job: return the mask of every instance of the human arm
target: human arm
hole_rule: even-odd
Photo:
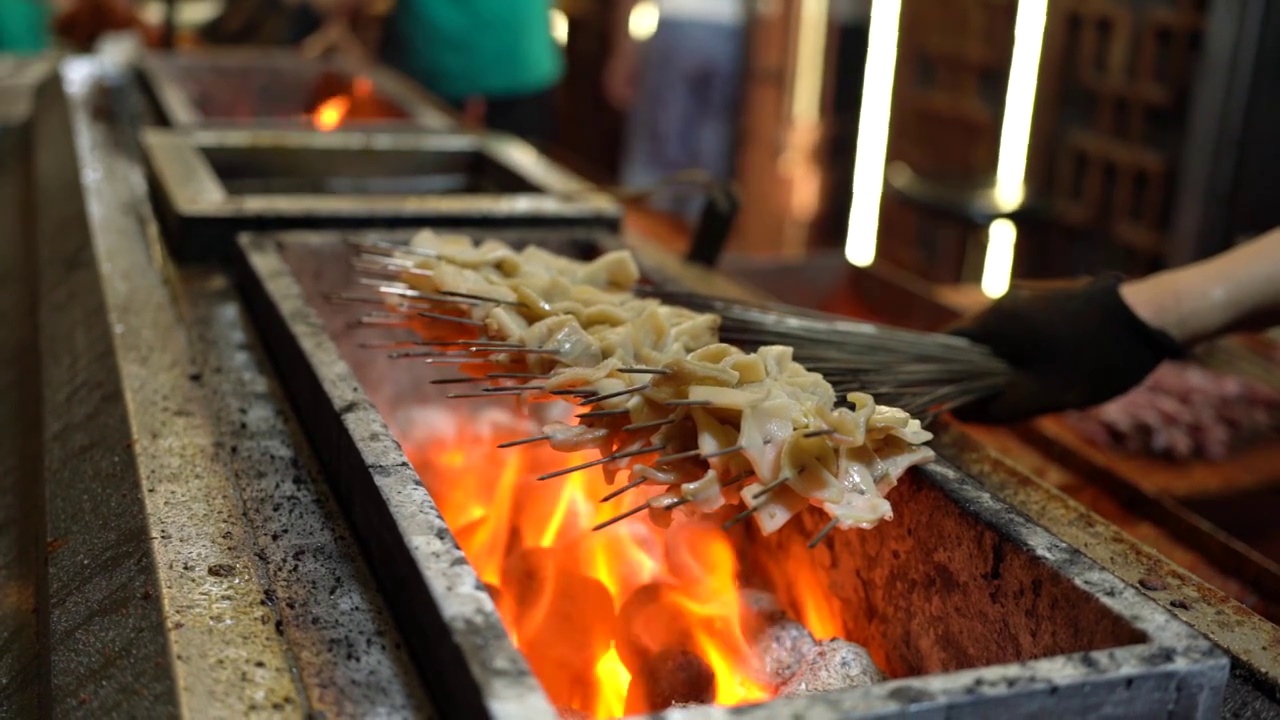
[[[604,93],[609,103],[618,111],[627,111],[634,97],[638,71],[638,48],[629,31],[630,16],[637,0],[612,0],[612,11],[610,21],[610,53],[602,77]]]
[[[299,47],[305,57],[313,58],[332,53],[341,54],[359,61],[370,60],[370,48],[375,48],[380,44],[381,23],[386,12],[381,6],[388,3],[368,0],[302,0],[321,20],[321,27],[302,41]]]
[[[1189,344],[1234,330],[1251,328],[1271,317],[1280,306],[1280,228],[1276,228],[1230,250],[1202,261],[1124,283],[1120,289],[1121,296],[1136,315],[1149,325],[1164,331],[1181,343]]]
[[[998,424],[1018,422],[1042,414],[1091,406],[1118,396],[1142,381],[1160,362],[1180,356],[1187,345],[1232,331],[1250,327],[1280,308],[1280,228],[1210,259],[1123,283],[1117,278],[1098,278],[1086,284],[1047,290],[1016,290],[952,331],[987,346],[1009,363],[1014,372],[1004,391],[956,410],[961,420]]]

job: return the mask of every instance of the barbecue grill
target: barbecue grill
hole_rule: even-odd
[[[832,567],[864,567],[863,582],[834,583],[841,607],[870,629],[870,641],[903,679],[868,688],[753,707],[734,714],[747,717],[848,713],[855,717],[879,717],[921,704],[958,705],[976,717],[1002,713],[1024,716],[1046,711],[1086,714],[1143,712],[1148,702],[1178,704],[1171,694],[1176,686],[1207,684],[1196,673],[1212,674],[1212,651],[1155,605],[1012,512],[951,466],[938,462],[905,484],[904,521],[868,534],[838,533],[824,547]],[[402,622],[433,606],[447,628],[442,632],[419,618],[421,631],[408,637],[423,665],[467,670],[438,678],[433,693],[462,717],[487,711],[493,717],[554,717],[552,708],[504,635],[494,607],[475,591],[479,579],[438,580],[443,569],[464,562],[417,475],[398,449],[383,418],[400,414],[394,403],[444,402],[441,392],[430,398],[430,368],[373,360],[359,351],[350,308],[326,303],[323,298],[348,286],[346,245],[338,234],[309,233],[244,239],[248,304],[304,422],[338,495],[348,507],[362,509],[352,517],[387,584],[399,584]],[[780,551],[772,545],[815,533],[815,525],[765,541],[743,532],[740,551],[747,559]],[[1195,716],[1214,703],[1204,695],[1174,713]],[[904,631],[911,625],[937,628],[916,637]],[[362,386],[383,402],[369,402]]]
[[[41,125],[37,143],[49,182],[40,196],[40,331],[48,571],[33,580],[47,637],[42,654],[53,712],[107,714],[159,713],[381,715],[554,718],[558,712],[506,632],[493,602],[396,436],[409,406],[440,406],[428,382],[434,369],[365,352],[348,322],[362,310],[324,300],[351,282],[348,239],[361,230],[336,228],[323,204],[297,197],[292,214],[314,227],[276,232],[258,225],[216,231],[257,230],[234,243],[235,283],[221,268],[172,265],[160,250],[161,225],[150,208],[145,158],[115,140],[120,121],[100,111],[100,65],[91,58],[73,58],[61,66],[72,145],[55,124]],[[978,452],[943,452],[949,458],[914,472],[892,495],[900,516],[882,528],[829,535],[806,559],[830,580],[828,600],[891,678],[885,683],[728,709],[708,705],[668,710],[665,717],[1173,717],[1215,717],[1223,706],[1241,718],[1274,711],[1275,668],[1267,666],[1265,649],[1280,640],[1277,630],[1154,556],[1099,530],[1073,547],[1062,538],[1097,519]],[[483,231],[587,256],[622,242],[604,228],[512,218]],[[670,260],[640,241],[638,255],[647,275],[658,281],[707,287],[724,279]],[[795,527],[765,539],[746,527],[731,536],[744,573],[814,527]],[[68,178],[81,195],[70,199],[51,179]],[[164,229],[201,232],[202,217]],[[375,237],[402,243],[409,232],[391,229]]]
[[[34,715],[37,709],[34,694],[8,689],[36,686],[40,671],[34,660],[38,655],[38,630],[34,610],[36,584],[32,581],[41,561],[36,551],[39,535],[39,517],[29,509],[40,505],[38,429],[29,419],[39,406],[38,385],[31,380],[39,374],[39,357],[31,351],[35,344],[34,216],[31,211],[34,189],[33,107],[52,90],[49,80],[55,65],[52,57],[20,58],[0,56],[0,239],[0,304],[10,319],[0,330],[0,493],[7,501],[0,504],[0,587],[5,588],[5,600],[0,602],[0,627],[4,638],[0,646],[0,706],[18,715]]]
[[[289,48],[242,48],[176,52],[146,52],[139,69],[165,123],[178,128],[241,128],[310,129],[316,124],[316,113],[327,100],[337,97],[351,98],[344,115],[332,130],[405,130],[451,131],[458,126],[445,105],[396,72],[382,65],[361,65],[342,58],[305,59]],[[358,97],[363,83],[368,91]]]
[[[328,134],[296,131],[216,130],[181,131],[147,129],[141,139],[152,173],[152,190],[175,252],[185,258],[206,258],[227,254],[238,231],[290,227],[368,227],[413,225],[430,222],[440,225],[574,224],[604,228],[617,227],[621,208],[612,198],[546,160],[523,141],[511,137],[458,134],[362,133]]]

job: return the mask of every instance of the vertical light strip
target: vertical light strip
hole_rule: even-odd
[[[567,46],[570,29],[570,22],[565,12],[561,9],[557,7],[550,8],[550,20],[551,34],[557,45],[563,48]]]
[[[641,0],[632,7],[628,17],[628,34],[634,42],[645,42],[655,34],[660,20],[660,10],[655,0]]]
[[[989,298],[1000,298],[1009,290],[1017,233],[1016,225],[1008,218],[998,218],[990,223],[987,229],[987,244],[983,270],[980,286],[982,292]]]
[[[845,249],[846,259],[854,265],[866,268],[875,260],[880,206],[882,197],[902,0],[873,0],[871,7],[867,59],[865,67],[852,186],[852,200]]]
[[[1001,131],[994,190],[996,202],[1004,206],[1013,206],[1023,201],[1032,122],[1047,14],[1048,0],[1019,0],[1014,30],[1014,40]],[[1016,226],[1008,220],[996,220],[988,228],[988,244],[980,287],[985,294],[993,299],[1003,296],[1010,286],[1017,232]]]
[[[796,64],[791,97],[791,112],[793,123],[815,122],[820,119],[828,33],[829,0],[801,0],[801,5],[796,42]]]

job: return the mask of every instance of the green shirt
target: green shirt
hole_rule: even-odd
[[[503,97],[529,95],[546,91],[558,83],[564,73],[564,58],[551,36],[549,14],[552,0],[399,0],[388,27],[392,43],[392,62],[437,95],[458,104],[472,96]]]
[[[42,0],[0,0],[0,53],[36,53],[46,49],[50,46],[49,11]]]

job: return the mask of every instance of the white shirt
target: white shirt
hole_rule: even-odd
[[[746,23],[746,0],[654,0],[660,12],[659,22],[667,18],[683,21],[741,25]]]
[[[852,24],[866,24],[869,19],[871,0],[830,0],[829,4],[831,19],[837,24],[843,25]]]

